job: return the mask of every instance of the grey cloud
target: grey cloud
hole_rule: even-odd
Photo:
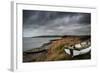
[[[24,37],[38,36],[43,35],[90,35],[91,25],[90,26],[91,22],[91,15],[88,13],[79,13],[63,12],[58,12],[42,11],[29,11],[25,10],[23,13],[23,31],[24,29],[23,33]],[[30,13],[31,14],[26,14],[26,13]]]

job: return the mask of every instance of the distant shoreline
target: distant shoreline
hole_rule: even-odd
[[[32,62],[47,61],[51,61],[66,60],[76,60],[87,59],[91,59],[91,55],[90,51],[87,53],[83,55],[79,55],[74,57],[73,58],[71,53],[70,55],[65,52],[64,49],[69,48],[67,49],[72,49],[70,48],[75,49],[81,50],[87,48],[86,43],[84,47],[81,46],[81,48],[74,48],[76,46],[73,45],[77,44],[79,44],[86,41],[90,41],[91,43],[91,36],[62,36],[64,37],[59,36],[57,36],[62,38],[58,39],[53,39],[53,40],[49,37],[54,37],[52,36],[48,37],[49,36],[42,36],[43,41],[44,40],[45,42],[45,38],[43,38],[43,37],[47,37],[50,38],[51,40],[49,42],[41,44],[43,45],[37,48],[35,48],[25,51],[23,51],[23,62]],[[40,37],[41,36],[37,37],[36,39]],[[91,45],[92,44],[88,45],[91,46]],[[36,38],[31,38],[34,39]],[[73,46],[74,46],[73,48],[72,46]]]
[[[30,38],[36,38],[43,37],[41,38],[50,37],[83,37],[81,36],[86,37],[84,36],[89,37],[91,36],[89,35],[47,35],[43,36],[35,36]]]

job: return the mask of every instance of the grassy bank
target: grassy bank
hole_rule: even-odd
[[[91,57],[91,53],[89,52],[85,54],[73,57],[72,56],[68,54],[64,51],[65,47],[71,47],[69,46],[74,45],[80,43],[84,41],[91,40],[90,36],[64,36],[60,39],[52,40],[48,43],[47,42],[44,46],[43,44],[42,47],[37,48],[33,49],[23,52],[23,62],[32,62],[47,61],[53,61],[68,60],[80,60],[83,59],[81,60],[86,59],[90,59]],[[47,49],[45,49],[45,47],[46,45]]]

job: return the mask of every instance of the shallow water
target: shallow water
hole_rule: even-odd
[[[23,51],[29,50],[35,48],[37,48],[41,46],[45,43],[51,42],[50,41],[50,40],[59,39],[61,37],[48,37],[42,38],[44,37],[39,38],[41,37],[37,38],[25,37],[23,39]]]

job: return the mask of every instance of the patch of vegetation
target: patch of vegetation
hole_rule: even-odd
[[[84,40],[90,40],[90,36],[86,37],[88,36],[81,36],[83,37],[79,36],[68,36],[70,37],[66,36],[63,36],[60,40],[56,40],[58,39],[50,41],[50,43],[46,43],[46,44],[44,42],[44,45],[38,48],[34,48],[30,50],[25,51],[23,54],[24,62],[32,62],[47,61],[52,61],[67,60],[77,60],[86,59],[90,59],[91,57],[91,52],[90,52],[86,54],[81,55],[73,57],[70,55],[66,53],[64,49],[65,49],[65,46],[68,47],[71,45],[72,45],[82,42]],[[24,53],[26,52],[30,52],[28,54]],[[46,46],[47,48],[48,49],[43,48]],[[47,37],[48,36],[41,36],[43,37]],[[50,36],[48,37],[53,37],[54,36]],[[56,35],[55,37],[57,37]]]

